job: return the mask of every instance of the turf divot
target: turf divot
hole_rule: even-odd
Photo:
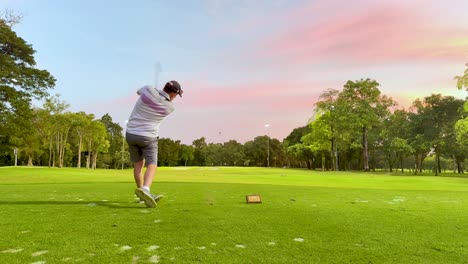
[[[1,253],[11,253],[13,254],[18,253],[24,250],[25,249],[19,248],[17,249],[7,249],[0,252]]]
[[[44,251],[40,251],[32,253],[31,256],[34,257],[42,255],[48,253],[48,250],[42,250]]]

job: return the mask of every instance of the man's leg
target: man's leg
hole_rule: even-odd
[[[145,202],[146,206],[151,207],[156,207],[156,201],[155,196],[151,194],[150,189],[155,172],[157,166],[153,164],[148,164],[144,176],[144,185],[142,182],[141,172],[144,165],[144,161],[135,163],[134,175],[136,184],[138,188],[135,190],[135,194],[139,197],[140,201]]]
[[[142,161],[136,162],[134,165],[134,176],[135,182],[138,188],[140,188],[144,185],[142,185],[142,180],[141,173],[144,163],[143,159]]]
[[[144,186],[148,187],[149,188],[151,187],[153,180],[157,167],[157,165],[155,164],[148,164],[144,175]]]

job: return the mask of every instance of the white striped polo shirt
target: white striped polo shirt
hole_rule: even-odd
[[[149,86],[144,86],[137,92],[140,96],[136,103],[127,123],[127,132],[135,135],[139,135],[149,137],[155,137],[159,136],[159,127],[164,118],[174,111],[174,107],[169,98],[169,96],[166,92],[158,90]]]

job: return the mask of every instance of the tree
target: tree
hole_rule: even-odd
[[[330,116],[331,112],[327,111],[329,112],[319,113],[316,115],[317,117],[314,121],[310,123],[311,129],[311,133],[305,135],[302,140],[307,147],[317,156],[321,156],[321,163],[322,171],[326,171],[326,156],[332,149],[331,144],[332,146],[333,138],[331,128],[330,120]]]
[[[408,117],[408,113],[404,110],[396,110],[387,118],[383,120],[382,127],[380,131],[380,143],[387,161],[390,172],[392,172],[395,163],[399,160],[402,173],[403,171],[403,160],[406,156],[410,155],[413,151],[407,140],[410,136]]]
[[[176,166],[178,163],[180,159],[179,152],[180,154],[180,141],[178,140],[175,141],[168,138],[162,138],[158,140],[158,151],[159,155],[158,160],[158,164],[161,166]]]
[[[202,138],[194,140],[192,144],[194,147],[194,165],[203,166],[207,165],[206,164],[207,156],[207,152],[206,147],[207,149],[207,144],[205,141],[205,137],[202,137]]]
[[[35,68],[36,64],[34,57],[35,52],[31,45],[27,43],[12,30],[12,25],[18,24],[22,17],[7,10],[0,13],[0,135],[2,143],[0,147],[0,152],[7,153],[18,147],[13,145],[24,144],[24,149],[28,148],[28,155],[32,155],[33,150],[30,144],[38,142],[32,138],[33,134],[26,134],[32,128],[26,124],[31,125],[34,121],[25,118],[32,118],[31,98],[40,99],[47,96],[47,90],[52,88],[55,84],[55,80],[49,72]],[[21,142],[17,140],[20,132],[27,137]],[[32,161],[27,162],[32,165]]]
[[[307,168],[313,169],[313,154],[310,148],[306,147],[301,139],[307,134],[311,133],[311,126],[307,125],[302,127],[296,128],[284,139],[282,143],[285,150],[287,155],[288,153],[287,160],[287,164],[289,167],[297,165],[297,160],[300,168],[301,167],[301,163],[305,162],[307,164]]]
[[[110,147],[108,152],[104,157],[108,163],[112,164],[112,167],[116,169],[120,166],[123,166],[122,162],[122,145],[124,149],[126,145],[125,139],[122,133],[123,129],[118,123],[114,123],[111,116],[107,113],[107,114],[103,115],[99,121],[105,125],[110,143]]]
[[[87,153],[86,160],[86,169],[96,169],[97,165],[97,158],[99,153],[104,153],[108,151],[109,147],[109,142],[107,138],[108,137],[106,128],[103,123],[97,120],[93,120],[86,131],[84,135],[85,140],[84,149]]]
[[[183,162],[184,166],[187,166],[194,158],[194,149],[192,146],[188,146],[183,144],[180,147],[180,157]]]
[[[394,101],[384,95],[383,96],[378,88],[380,84],[374,80],[366,79],[362,79],[355,82],[349,81],[345,84],[344,88],[338,96],[338,107],[337,112],[352,128],[361,130],[362,139],[363,167],[365,171],[369,171],[368,137],[368,131],[373,127],[378,124],[379,120],[389,115],[389,107],[395,105]]]
[[[457,80],[457,87],[459,90],[463,90],[461,89],[465,88],[467,92],[468,90],[468,68],[464,71],[464,75],[460,76],[455,76],[455,80]],[[468,63],[465,65],[468,67]]]
[[[9,9],[7,9],[5,10],[0,12],[0,26],[2,26],[2,25],[11,27],[20,22],[23,17],[21,14],[18,14],[13,11]]]
[[[463,100],[458,100],[450,96],[443,96],[439,94],[434,94],[421,100],[418,99],[412,104],[416,111],[410,115],[410,120],[413,131],[412,132],[413,138],[409,140],[415,152],[416,156],[416,169],[421,171],[422,162],[431,150],[435,155],[435,172],[437,176],[441,172],[440,157],[443,153],[452,156],[451,151],[458,147],[454,144],[455,132],[455,123],[460,117],[460,110]]]
[[[242,166],[245,160],[245,157],[243,145],[235,140],[228,140],[230,141],[224,143],[223,146],[222,160],[224,161],[226,165],[231,166]]]
[[[275,138],[272,138],[268,137],[269,141],[270,140],[269,144],[270,158],[270,166],[274,167],[283,166],[285,157],[285,152],[284,148],[279,140]]]
[[[55,84],[55,79],[50,73],[45,70],[37,69],[34,57],[35,50],[25,40],[20,37],[12,30],[12,26],[20,21],[21,17],[14,14],[10,11],[5,11],[0,16],[0,118],[0,135],[5,135],[9,134],[14,130],[19,131],[18,125],[21,124],[23,116],[28,115],[30,108],[31,99],[34,98],[39,100],[48,95],[47,90],[52,88]],[[7,141],[6,145],[11,143]]]
[[[303,143],[296,143],[296,144],[288,146],[286,150],[289,154],[293,156],[295,159],[300,161],[299,165],[302,167],[301,164],[304,160],[308,169],[314,169],[313,162],[313,153],[309,146]]]
[[[320,95],[319,100],[316,104],[316,113],[321,113],[321,117],[325,120],[323,121],[326,122],[321,124],[325,126],[327,122],[329,127],[330,133],[330,140],[331,142],[330,147],[330,151],[332,159],[333,169],[335,170],[339,170],[338,155],[338,149],[337,142],[339,135],[338,130],[339,125],[337,123],[337,108],[339,108],[338,103],[339,90],[333,89],[328,89]]]
[[[210,166],[217,166],[215,165],[222,166],[223,164],[222,159],[223,159],[222,155],[222,151],[223,145],[219,143],[209,143],[206,148],[206,164]]]
[[[81,160],[83,145],[83,139],[86,134],[86,132],[89,128],[90,127],[92,122],[93,122],[94,116],[93,114],[89,114],[89,115],[84,112],[77,112],[79,113],[74,113],[74,130],[78,136],[78,141],[77,160],[77,168],[81,168]]]
[[[468,101],[464,103],[464,111],[465,117],[457,121],[455,127],[457,139],[457,141],[462,145],[468,146]]]
[[[57,95],[46,98],[43,106],[45,111],[49,112],[49,121],[52,126],[52,131],[50,141],[50,154],[49,156],[52,160],[52,166],[49,159],[49,166],[55,167],[57,161],[58,167],[62,168],[66,149],[69,132],[73,124],[73,117],[71,113],[67,111],[70,105],[64,101],[60,99],[60,94],[55,94]],[[52,146],[55,142],[55,147]]]
[[[33,160],[35,156],[41,156],[41,141],[40,134],[37,128],[40,125],[38,115],[36,109],[30,109],[29,114],[27,115],[23,115],[23,122],[20,129],[11,137],[14,138],[11,142],[18,146],[18,148],[28,159],[27,166],[33,166]]]

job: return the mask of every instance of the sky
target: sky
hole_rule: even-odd
[[[84,0],[74,1],[52,0],[0,0],[0,10],[10,9],[23,15],[22,22],[12,28],[36,50],[35,58],[39,68],[48,70],[57,80],[56,87],[49,93],[60,94],[62,99],[71,105],[70,110],[92,113],[98,118],[107,113],[118,123],[124,126],[137,99],[136,90],[145,85],[163,86],[169,80],[178,80],[184,91],[183,97],[173,101],[176,109],[161,125],[160,135],[189,144],[196,139],[205,137],[207,142],[223,142],[233,139],[243,143],[263,134],[282,140],[295,128],[306,125],[314,112],[314,106],[320,94],[328,88],[341,89],[347,81],[371,78],[379,82],[381,92],[397,101],[400,107],[409,107],[414,100],[436,93],[463,98],[467,96],[466,91],[457,91],[454,76],[462,74],[468,61],[468,1],[462,0],[312,0],[308,1],[298,0],[176,0],[172,1],[152,0]]]

